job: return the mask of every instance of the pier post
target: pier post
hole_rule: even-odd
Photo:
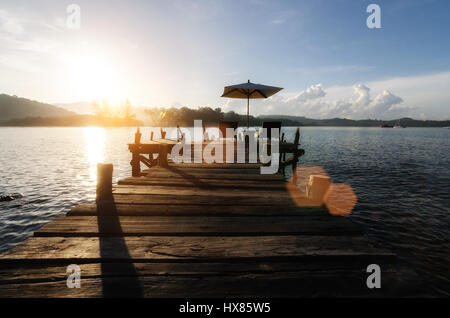
[[[331,183],[331,178],[327,176],[319,175],[310,175],[310,177],[309,181],[306,186],[307,195],[309,199],[317,203],[322,203],[324,202],[324,198],[330,187]]]
[[[285,157],[286,153],[281,151],[279,151],[279,163],[281,163],[285,161]],[[285,135],[285,133],[283,132],[280,139],[280,144],[284,143]],[[285,166],[282,166],[282,169],[278,169],[280,170],[278,171],[282,170],[283,176],[285,173]]]
[[[293,154],[292,171],[292,179],[293,183],[296,183],[297,181],[297,174],[296,170],[298,162],[299,154],[298,147],[300,139],[300,128],[297,128],[294,141],[294,149],[295,153]]]
[[[250,159],[249,147],[250,145],[250,138],[248,134],[247,133],[244,137],[245,147],[245,162],[249,163]]]
[[[132,167],[132,177],[141,177],[140,164],[139,151],[138,153],[136,149],[135,151],[132,152],[132,159],[130,163]]]
[[[106,164],[99,163],[97,166],[97,176],[96,199],[96,203],[98,204],[106,202],[111,202],[113,198],[112,195],[112,184],[113,164]]]
[[[142,134],[140,131],[140,128],[138,127],[136,132],[135,135],[135,144],[140,144],[140,142]]]
[[[167,156],[168,154],[168,145],[165,145],[163,144],[159,146],[158,164],[159,166],[166,167],[168,166]]]

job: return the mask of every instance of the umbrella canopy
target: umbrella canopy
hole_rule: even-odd
[[[251,83],[249,79],[248,81],[249,82],[230,86],[226,86],[223,93],[221,97],[234,98],[247,99],[247,127],[249,127],[249,99],[267,98],[275,94],[283,89],[283,88]]]

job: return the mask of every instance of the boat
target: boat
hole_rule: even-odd
[[[395,128],[406,128],[406,126],[401,124],[400,121],[396,121],[398,122],[392,127]]]
[[[392,128],[395,126],[387,124],[386,124],[382,124],[381,123],[380,128]]]

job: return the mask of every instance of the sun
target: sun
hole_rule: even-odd
[[[75,94],[75,95],[88,101],[105,99],[114,104],[118,103],[121,99],[120,92],[120,79],[119,74],[115,71],[114,64],[110,62],[106,58],[93,55],[80,55],[76,56],[72,56],[69,60],[69,69],[68,74],[69,78],[70,88]]]

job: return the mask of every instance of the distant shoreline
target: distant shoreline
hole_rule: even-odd
[[[145,128],[176,128],[176,125],[172,126],[168,126],[142,125],[124,125],[120,126],[104,125],[8,125],[0,124],[0,128],[85,128],[89,127],[104,128],[134,128],[138,127]],[[283,127],[289,127],[296,128],[294,127],[315,128],[381,128],[389,130],[389,128],[385,128],[378,126],[364,126],[326,125],[283,125]],[[408,126],[404,128],[450,128],[447,126]],[[194,127],[193,126],[179,126],[183,128],[190,127]],[[207,128],[215,126],[212,125],[208,125]],[[250,126],[253,127],[260,127],[258,126]]]
[[[207,126],[216,126],[221,121],[228,121],[237,122],[239,127],[247,127],[247,116],[233,111],[224,112],[221,108],[202,107],[194,108],[185,107],[177,108],[173,107],[167,108],[162,107],[156,108],[133,108],[130,104],[121,106],[112,110],[109,104],[98,106],[94,114],[79,114],[52,105],[0,93],[0,127],[134,127],[138,126],[159,127],[188,127],[193,126],[194,120],[201,120]],[[343,118],[315,119],[299,116],[279,114],[272,115],[248,116],[249,124],[253,127],[261,127],[263,122],[272,121],[280,121],[283,127],[378,127],[382,125],[389,126],[399,125],[409,127],[450,127],[450,119],[444,120],[418,120],[406,117],[389,120],[366,119],[356,120]]]

